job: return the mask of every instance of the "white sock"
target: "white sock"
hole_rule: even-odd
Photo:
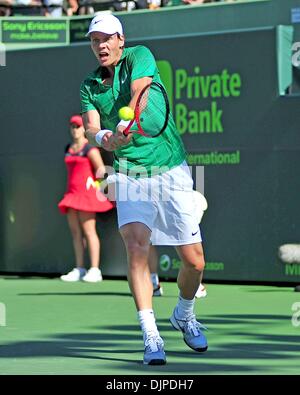
[[[195,298],[191,299],[193,300],[189,300],[182,298],[179,294],[178,304],[177,302],[176,311],[176,317],[179,319],[184,319],[188,318],[192,315],[194,314],[194,308]]]
[[[156,273],[151,273],[151,280],[154,287],[157,287],[159,283],[159,281],[158,274]]]
[[[158,334],[158,331],[155,320],[154,313],[152,309],[144,309],[146,310],[142,310],[138,311],[138,318],[143,332],[143,336],[144,340],[147,335],[148,332],[157,332]]]

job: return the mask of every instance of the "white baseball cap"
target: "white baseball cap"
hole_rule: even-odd
[[[90,23],[88,33],[86,34],[87,38],[93,32],[101,32],[107,34],[113,34],[118,33],[123,36],[123,28],[121,23],[118,18],[110,14],[100,14],[96,16],[95,16]]]

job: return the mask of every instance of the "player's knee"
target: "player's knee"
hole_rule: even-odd
[[[143,257],[147,257],[148,255],[149,245],[145,244],[141,242],[135,241],[131,241],[133,242],[128,242],[126,246],[129,257],[139,257],[137,256]]]
[[[195,268],[195,270],[199,272],[203,272],[205,267],[205,265],[204,256],[202,260],[201,258],[200,262],[199,260]]]
[[[198,261],[193,262],[191,266],[192,266],[193,270],[195,270],[197,272],[203,272],[205,265],[205,264],[204,260],[196,260]]]
[[[198,272],[202,272],[204,270],[205,264],[204,255],[202,251],[196,251],[191,258],[187,260],[186,261],[185,263],[188,268]]]

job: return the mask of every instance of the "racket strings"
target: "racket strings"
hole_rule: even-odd
[[[167,105],[166,100],[160,88],[156,86],[151,85],[151,87],[147,88],[143,94],[140,98],[139,105],[139,117],[141,128],[148,134],[154,136],[160,134],[165,125],[166,121],[166,117],[168,117],[168,109]]]

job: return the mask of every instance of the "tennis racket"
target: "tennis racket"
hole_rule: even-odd
[[[151,81],[152,82],[143,88],[138,97],[134,111],[134,117],[123,132],[126,137],[130,133],[136,133],[146,137],[156,137],[163,133],[168,124],[170,111],[170,107],[166,91],[160,83]]]

